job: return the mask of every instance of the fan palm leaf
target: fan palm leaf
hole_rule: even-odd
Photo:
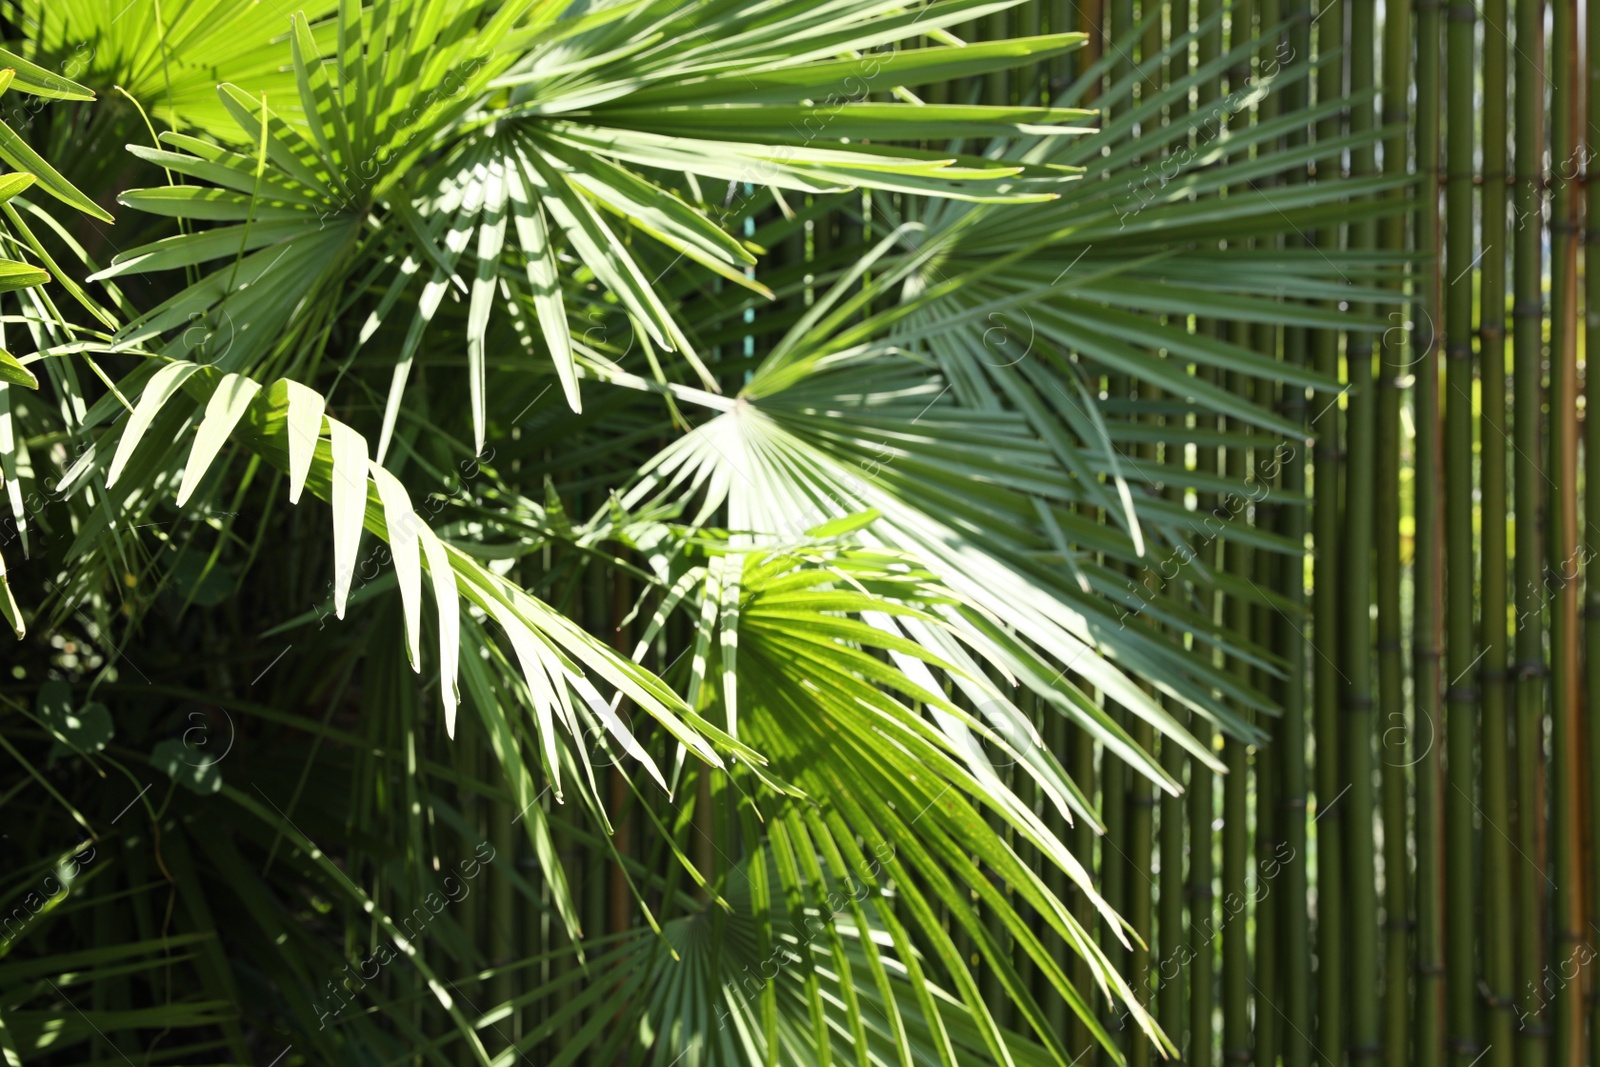
[[[150,1062],[265,1059],[263,1033],[323,1062],[503,1063],[540,1050],[557,1062],[1072,1063],[1058,1009],[1120,1060],[1097,1002],[1120,1004],[1146,1041],[1173,1053],[1111,949],[1135,935],[1058,830],[1106,815],[1046,740],[1063,721],[1170,796],[1182,785],[1137,738],[1156,735],[1221,771],[1185,715],[1259,743],[1279,654],[1211,615],[1214,591],[1277,607],[1280,598],[1206,564],[1196,547],[1216,538],[1293,559],[1304,548],[1251,522],[1260,476],[1221,514],[1199,504],[1230,486],[1194,460],[1196,449],[1303,445],[1301,424],[1214,383],[1218,373],[1323,390],[1326,379],[1190,326],[1193,317],[1380,330],[1313,301],[1382,304],[1398,262],[1373,254],[1238,248],[1400,202],[1326,184],[1249,188],[1283,166],[1312,167],[1349,147],[1328,141],[1263,160],[1263,147],[1325,106],[1250,126],[1200,111],[1156,122],[1174,99],[1252,54],[1243,46],[1155,94],[1107,57],[1051,99],[924,101],[923,87],[1056,60],[1085,43],[1075,32],[966,43],[956,33],[1015,7],[1011,0],[557,3],[546,0],[347,0],[295,12],[136,0],[123,12],[19,0],[17,86],[66,101],[132,145],[76,187],[15,136],[48,202],[14,178],[4,208],[28,259],[13,274],[32,353],[0,365],[0,458],[41,619],[74,641],[32,703],[3,696],[8,756],[51,766],[17,785],[41,813],[33,862],[0,880],[7,901],[58,883],[0,959],[0,1037],[12,1058],[114,1059],[132,1035]],[[27,220],[100,214],[115,200],[144,231],[106,264],[63,226],[35,235]],[[195,756],[181,716],[213,706],[253,740],[237,757]],[[161,130],[48,73],[87,43],[84,87],[122,86]],[[1161,406],[1133,411],[1119,381],[1159,386]],[[1271,93],[1307,74],[1286,60],[1254,89]],[[865,244],[829,250],[831,227]],[[92,936],[93,954],[50,957]],[[75,299],[50,304],[46,274]]]

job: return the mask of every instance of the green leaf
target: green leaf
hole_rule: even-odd
[[[228,374],[222,380],[210,399],[193,443],[176,501],[180,508],[187,502],[207,470],[260,389],[259,383],[236,374]]]
[[[829,539],[843,536],[865,528],[870,525],[881,516],[881,512],[870,508],[863,511],[828,521],[806,530],[806,537],[822,539]]]
[[[64,100],[92,101],[96,98],[92,90],[24,59],[5,49],[0,48],[0,66],[13,72],[13,85],[23,91],[39,97]]]
[[[114,221],[110,215],[77,189],[38,154],[4,122],[0,120],[0,158],[18,170],[30,173],[46,191],[65,203],[99,220],[109,223]]]
[[[40,719],[72,749],[89,754],[101,752],[115,735],[110,711],[102,704],[91,701],[78,708],[74,705],[71,688],[66,682],[53,680],[42,684],[37,699],[37,709]]]
[[[328,417],[332,462],[332,495],[335,600],[337,617],[343,619],[350,589],[354,576],[366,508],[369,456],[366,440],[362,435],[338,420]]]
[[[24,365],[8,352],[0,348],[0,382],[17,385],[30,389],[38,389],[38,381],[34,374]]]
[[[0,292],[8,292],[43,285],[51,280],[51,276],[44,270],[19,262],[8,260],[0,260]]]
[[[113,459],[106,476],[108,486],[115,483],[157,416],[165,405],[183,386],[186,380],[201,369],[197,364],[186,362],[173,362],[161,366],[151,378],[124,427]]]
[[[105,705],[95,702],[90,702],[51,723],[53,729],[64,737],[68,746],[80,752],[92,754],[102,751],[115,735],[111,713]]]
[[[208,755],[200,755],[180,740],[166,738],[155,745],[150,756],[151,765],[165,773],[176,782],[192,792],[204,796],[215,794],[222,789],[223,779],[217,763]]]
[[[289,461],[289,499],[291,503],[297,503],[305,484],[323,428],[325,400],[322,394],[296,381],[283,378],[282,382],[287,394],[287,426]]]

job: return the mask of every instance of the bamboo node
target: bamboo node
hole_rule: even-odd
[[[1446,690],[1444,695],[1447,702],[1474,703],[1478,696],[1477,686],[1463,686],[1461,687],[1451,687]]]
[[[1345,701],[1345,709],[1348,711],[1367,711],[1373,709],[1376,705],[1375,701],[1369,696],[1349,696]]]
[[[1511,1011],[1515,1006],[1514,998],[1497,996],[1485,983],[1480,982],[1481,997],[1487,1007],[1497,1011]]]
[[[1453,4],[1446,7],[1446,16],[1449,21],[1476,21],[1476,8],[1470,4],[1461,5]]]
[[[1470,339],[1448,343],[1445,347],[1446,357],[1450,359],[1470,359],[1472,355],[1472,347]]]
[[[1504,325],[1500,323],[1485,323],[1480,326],[1479,335],[1483,341],[1499,341],[1504,339],[1506,332]]]
[[[1513,305],[1512,314],[1514,318],[1522,318],[1533,317],[1542,318],[1544,313],[1544,306],[1542,300],[1516,301]]]

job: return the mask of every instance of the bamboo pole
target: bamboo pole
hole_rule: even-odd
[[[1135,944],[1129,959],[1131,984],[1136,997],[1148,1007],[1152,993],[1152,960],[1148,945],[1152,939],[1152,892],[1156,884],[1151,871],[1155,807],[1158,802],[1155,787],[1141,778],[1130,776],[1127,799],[1128,809],[1130,875],[1127,882],[1128,906],[1126,917],[1145,940]],[[1161,0],[1139,0],[1138,17],[1145,26],[1138,42],[1137,59],[1146,72],[1138,87],[1139,105],[1158,92],[1164,71],[1161,63],[1152,62],[1162,53],[1164,28],[1161,16]],[[1141,717],[1134,722],[1132,733],[1135,743],[1147,753],[1155,753],[1155,732],[1150,723]],[[1152,1046],[1138,1034],[1133,1034],[1129,1060],[1131,1067],[1150,1067]],[[1141,381],[1134,388],[1135,407],[1152,407],[1160,402],[1160,391]],[[1141,461],[1153,467],[1159,459],[1159,446],[1153,441],[1141,443],[1137,451]],[[1135,416],[1142,422],[1160,423],[1159,416],[1150,411]],[[1154,126],[1160,123],[1159,115],[1144,119],[1141,125]],[[1136,106],[1130,89],[1127,106]]]
[[[1151,995],[1151,955],[1150,950],[1154,880],[1150,871],[1153,839],[1153,816],[1156,799],[1153,785],[1143,778],[1131,776],[1126,798],[1128,810],[1128,854],[1131,872],[1127,880],[1128,901],[1125,916],[1143,940],[1142,944],[1136,940],[1129,961],[1130,984],[1138,1001],[1148,1008]],[[1140,1033],[1130,1032],[1130,1067],[1149,1067],[1153,1046]],[[1141,717],[1133,724],[1132,737],[1145,752],[1154,752],[1154,729]]]
[[[1515,659],[1514,692],[1516,763],[1516,1012],[1519,1023],[1516,1061],[1519,1067],[1544,1067],[1548,1052],[1548,1016],[1540,984],[1544,966],[1546,879],[1544,868],[1544,674],[1541,539],[1543,476],[1540,462],[1543,340],[1542,238],[1544,201],[1544,0],[1515,0],[1515,174],[1513,257],[1513,371]]]
[[[1190,762],[1190,789],[1187,797],[1190,852],[1188,891],[1193,949],[1190,970],[1189,999],[1189,1041],[1184,1055],[1196,1067],[1211,1067],[1215,1062],[1215,1031],[1216,919],[1215,864],[1213,848],[1215,810],[1213,771],[1202,763]],[[1209,746],[1214,738],[1214,730],[1196,715],[1190,726],[1197,737]],[[1200,556],[1208,569],[1216,564],[1215,544],[1202,545]],[[1209,459],[1215,470],[1215,449],[1206,449],[1200,457],[1202,465]],[[1206,614],[1215,616],[1215,604],[1205,604]]]
[[[1268,720],[1269,748],[1256,750],[1254,761],[1254,813],[1256,832],[1254,951],[1254,1059],[1257,1064],[1276,1067],[1281,1052],[1284,1028],[1280,1004],[1282,955],[1277,934],[1285,912],[1282,886],[1277,882],[1284,858],[1278,746],[1283,743],[1284,717],[1280,715]],[[1262,529],[1276,528],[1282,443],[1270,450],[1257,448],[1251,466],[1253,522]],[[1257,58],[1271,54],[1280,64],[1278,46],[1282,15],[1282,0],[1260,0]],[[1257,646],[1271,650],[1278,627],[1272,607],[1259,603],[1252,609],[1252,630]],[[1256,550],[1253,581],[1259,589],[1273,589],[1278,582],[1279,560],[1273,552]],[[1251,332],[1253,349],[1270,359],[1279,359],[1279,331],[1273,324],[1256,323]],[[1281,99],[1279,93],[1271,90],[1257,105],[1258,122],[1268,122],[1279,116]],[[1256,381],[1256,401],[1264,407],[1280,405],[1283,390],[1269,382]],[[1259,668],[1255,673],[1258,686],[1283,701],[1289,685]],[[1277,252],[1282,248],[1281,238],[1257,242],[1257,246]],[[1274,188],[1281,183],[1278,175],[1268,175],[1261,184]],[[1261,146],[1257,153],[1276,150],[1275,143]]]
[[[1377,708],[1383,752],[1381,771],[1384,883],[1383,1067],[1406,1067],[1410,1049],[1409,1017],[1410,915],[1408,888],[1407,794],[1409,765],[1404,697],[1401,523],[1401,383],[1411,356],[1405,329],[1391,328],[1382,333],[1375,403],[1375,530],[1378,687]],[[1407,133],[1402,124],[1408,116],[1411,61],[1411,30],[1408,4],[1386,5],[1384,35],[1383,120],[1399,129],[1385,138],[1384,172],[1393,176],[1408,170]],[[1406,216],[1397,212],[1382,220],[1380,247],[1399,252],[1407,248]]]
[[[1118,58],[1113,65],[1111,80],[1117,82],[1132,73],[1134,65],[1131,55],[1132,36],[1135,25],[1133,0],[1102,0],[1107,6],[1109,15],[1105,46],[1114,51]],[[1123,106],[1132,107],[1134,103],[1133,97],[1129,94]]]
[[[1552,189],[1550,380],[1548,398],[1550,421],[1547,437],[1547,557],[1550,619],[1552,798],[1555,961],[1559,974],[1568,975],[1577,964],[1583,936],[1579,825],[1583,784],[1578,766],[1580,738],[1577,680],[1577,601],[1575,584],[1569,577],[1576,556],[1577,438],[1576,414],[1578,199],[1574,185],[1581,113],[1572,88],[1579,73],[1576,0],[1558,0],[1553,6],[1552,40],[1551,151],[1555,166]],[[1557,1065],[1582,1062],[1584,1016],[1581,979],[1553,982],[1553,1056]]]
[[[1600,848],[1596,847],[1595,834],[1600,831],[1600,787],[1592,780],[1600,750],[1600,727],[1593,719],[1600,707],[1600,555],[1594,550],[1600,531],[1600,410],[1600,329],[1600,263],[1592,253],[1596,243],[1594,227],[1600,219],[1600,187],[1594,182],[1593,163],[1598,145],[1594,130],[1585,122],[1582,139],[1587,218],[1583,239],[1586,289],[1584,469],[1584,520],[1582,545],[1569,567],[1562,568],[1568,584],[1575,585],[1581,571],[1585,584],[1582,624],[1588,765],[1587,769],[1588,821],[1584,840],[1589,859],[1588,934],[1593,934],[1600,919]],[[1600,29],[1594,4],[1586,5],[1586,96],[1589,124],[1600,114],[1600,67],[1595,50],[1600,47]],[[1588,988],[1589,1063],[1600,1053],[1600,994],[1589,966],[1581,979]]]
[[[1416,9],[1417,41],[1417,167],[1421,180],[1417,247],[1423,258],[1415,319],[1416,372],[1413,399],[1415,414],[1414,486],[1413,655],[1414,743],[1418,748],[1415,791],[1417,964],[1414,1061],[1421,1067],[1439,1067],[1443,1059],[1443,919],[1442,898],[1440,646],[1441,604],[1439,482],[1440,461],[1437,326],[1442,318],[1441,297],[1439,192],[1440,174],[1441,27],[1438,3],[1419,0]]]
[[[1243,1064],[1251,1062],[1250,1013],[1248,874],[1250,832],[1248,810],[1249,745],[1239,739],[1226,738],[1222,749],[1227,773],[1223,790],[1222,871],[1222,928],[1223,1062]],[[1242,642],[1250,641],[1252,607],[1243,597],[1233,596],[1225,602],[1230,631]],[[1222,547],[1223,561],[1229,573],[1247,582],[1252,571],[1250,548],[1236,540]],[[1243,491],[1250,470],[1249,449],[1228,447],[1225,475]],[[1229,390],[1242,398],[1251,396],[1251,380],[1243,374],[1229,375]],[[1251,671],[1248,662],[1236,657],[1233,666],[1234,674],[1247,682]],[[1235,341],[1249,327],[1235,324]],[[1237,434],[1244,428],[1231,425],[1230,430]]]
[[[1291,554],[1283,559],[1279,592],[1287,599],[1288,625],[1277,627],[1288,676],[1285,692],[1280,760],[1282,830],[1287,854],[1281,877],[1283,883],[1281,940],[1283,963],[1283,1059],[1285,1067],[1306,1067],[1311,1061],[1313,1024],[1311,1010],[1311,963],[1307,789],[1307,670],[1308,644],[1303,635],[1306,597],[1303,560]],[[1288,47],[1286,66],[1311,62],[1310,29],[1313,18],[1308,0],[1286,0]],[[1284,493],[1293,500],[1307,491],[1307,466],[1303,440],[1281,466]],[[1304,545],[1308,523],[1304,507],[1283,507],[1281,532],[1294,545]],[[1307,332],[1303,327],[1291,326],[1283,330],[1284,359],[1293,364],[1305,364]],[[1295,423],[1305,423],[1309,414],[1304,389],[1283,389],[1282,414]],[[1282,88],[1283,106],[1289,112],[1304,106],[1308,98],[1306,82],[1301,78]],[[1290,148],[1305,144],[1306,132],[1296,129],[1285,138]],[[1286,176],[1292,184],[1305,181],[1305,170],[1296,168]]]
[[[1163,793],[1160,798],[1158,836],[1160,871],[1158,893],[1158,962],[1155,970],[1157,985],[1156,1013],[1158,1023],[1175,1044],[1179,1043],[1186,1020],[1186,984],[1188,977],[1187,949],[1190,942],[1184,906],[1184,859],[1186,842],[1183,797]],[[1175,741],[1164,737],[1161,742],[1161,761],[1164,771],[1182,784],[1188,757]],[[1183,1063],[1186,1057],[1182,1046],[1173,1063]]]
[[[1216,1053],[1215,1035],[1216,917],[1215,870],[1212,826],[1215,816],[1215,787],[1213,772],[1199,761],[1191,761],[1187,799],[1190,850],[1188,888],[1192,950],[1189,974],[1189,1039],[1184,1055],[1196,1067],[1213,1067]],[[1196,60],[1202,67],[1222,56],[1223,46],[1220,0],[1197,0],[1196,19],[1207,27],[1197,40]],[[1198,111],[1210,115],[1222,96],[1221,78],[1212,75],[1197,85],[1196,104]],[[1208,447],[1197,450],[1196,467],[1204,474],[1218,471],[1218,449]],[[1198,741],[1210,748],[1216,734],[1206,720],[1192,715],[1189,726]],[[1217,547],[1214,539],[1197,546],[1202,563],[1208,570],[1216,567]],[[1202,334],[1214,333],[1215,323],[1196,318],[1195,330]],[[1207,617],[1214,618],[1219,606],[1211,596],[1201,607]],[[1199,509],[1214,506],[1214,498],[1209,493],[1200,498]]]
[[[1247,1064],[1252,1060],[1251,1017],[1249,872],[1251,831],[1249,816],[1250,745],[1233,737],[1224,739],[1222,756],[1228,773],[1223,782],[1222,866],[1221,875],[1222,923],[1221,927],[1223,1020],[1222,1055],[1226,1064]],[[1228,46],[1234,51],[1254,38],[1254,0],[1235,0],[1229,21]],[[1230,446],[1224,450],[1224,476],[1237,493],[1244,493],[1251,468],[1250,446]],[[1241,584],[1248,581],[1254,567],[1250,547],[1239,540],[1220,544],[1223,565]],[[1223,597],[1228,629],[1242,642],[1250,642],[1253,608],[1243,597]],[[1247,52],[1229,72],[1229,92],[1242,94],[1253,81],[1252,60]],[[1251,400],[1255,382],[1246,374],[1230,373],[1226,381],[1231,394]],[[1241,346],[1250,344],[1249,324],[1235,321],[1229,324],[1229,339]],[[1253,668],[1237,656],[1231,666],[1235,676],[1247,684]],[[1237,113],[1228,119],[1229,128],[1242,130],[1251,122],[1248,113]],[[1229,432],[1249,438],[1250,427],[1230,421]]]
[[[1350,1060],[1353,1064],[1373,1061],[1379,1053],[1376,870],[1374,827],[1374,775],[1372,745],[1372,664],[1371,601],[1375,442],[1373,336],[1369,333],[1346,334],[1348,444],[1342,584],[1344,618],[1342,656],[1346,680],[1342,760],[1349,782],[1345,812],[1346,852],[1349,867],[1350,995]],[[1375,0],[1351,0],[1350,88],[1352,96],[1371,89],[1375,80]],[[1371,176],[1377,169],[1371,142],[1351,150],[1351,177]],[[1366,219],[1350,226],[1349,242],[1351,249],[1373,249],[1376,238],[1375,222]],[[1350,132],[1370,132],[1374,124],[1372,102],[1357,99],[1351,109]],[[1356,314],[1369,317],[1375,310],[1368,303],[1354,306]]]
[[[1222,744],[1222,760],[1228,769],[1222,785],[1222,1063],[1247,1065],[1251,1060],[1251,955],[1250,874],[1251,838],[1250,811],[1250,745],[1229,736]],[[1254,0],[1235,0],[1226,34],[1230,52],[1254,38]],[[1224,476],[1243,494],[1251,471],[1251,451],[1248,445],[1229,445],[1224,452]],[[1248,582],[1254,566],[1250,546],[1238,540],[1221,544],[1222,562],[1239,583]],[[1250,641],[1253,610],[1244,597],[1227,597],[1224,609],[1230,631],[1243,641]],[[1253,77],[1250,53],[1243,53],[1228,71],[1230,100],[1249,92]],[[1227,387],[1236,397],[1253,398],[1254,380],[1244,374],[1228,374]],[[1239,346],[1250,344],[1250,327],[1244,323],[1229,323],[1229,339]],[[1237,679],[1249,683],[1252,671],[1249,663],[1235,656],[1232,668]],[[1228,120],[1230,133],[1250,125],[1249,114],[1238,114]],[[1229,433],[1250,438],[1250,427],[1229,421]],[[1250,718],[1249,709],[1242,709],[1243,717]]]
[[[1446,707],[1444,728],[1448,782],[1445,791],[1446,962],[1447,1042],[1451,1063],[1466,1067],[1477,1057],[1476,875],[1474,870],[1475,762],[1477,738],[1476,690],[1470,681],[1477,659],[1474,618],[1473,479],[1473,349],[1474,183],[1475,122],[1450,121],[1446,128],[1445,320],[1443,338],[1445,361],[1444,433],[1446,587]],[[1476,7],[1468,0],[1454,0],[1448,8],[1446,109],[1453,116],[1469,115],[1474,107]]]
[[[1161,794],[1159,801],[1160,880],[1158,902],[1159,955],[1156,969],[1158,1023],[1180,1049],[1173,1062],[1180,1065],[1187,1057],[1187,1048],[1182,1036],[1187,1021],[1189,968],[1191,933],[1185,910],[1185,854],[1187,844],[1185,813],[1187,795]],[[1161,742],[1161,760],[1164,771],[1181,784],[1191,759],[1173,739],[1165,736]],[[1165,74],[1168,84],[1184,80],[1190,72],[1188,47],[1169,56]],[[1171,35],[1178,38],[1189,31],[1189,0],[1176,0],[1170,9]],[[1168,442],[1165,463],[1180,469],[1184,460],[1184,446]],[[1185,97],[1174,103],[1170,110],[1175,119],[1188,113],[1188,101]],[[1169,499],[1181,506],[1183,493],[1175,486],[1169,488]],[[1173,583],[1168,594],[1179,603],[1183,596],[1180,583]],[[1196,784],[1204,769],[1199,768],[1195,774]]]
[[[1071,777],[1086,797],[1093,797],[1096,780],[1094,744],[1091,735],[1075,726],[1066,725],[1064,729]],[[1068,841],[1071,852],[1086,869],[1092,869],[1096,838],[1094,828],[1086,818],[1075,819]],[[1088,962],[1081,953],[1074,953],[1073,962],[1068,972],[1075,988],[1088,997],[1093,989],[1094,981]],[[1073,914],[1083,930],[1093,929],[1096,913],[1088,894],[1080,890],[1074,890],[1070,904]],[[1085,1050],[1094,1048],[1096,1043],[1087,1025],[1073,1013],[1071,1048]]]
[[[1512,923],[1507,692],[1507,473],[1506,398],[1510,395],[1505,344],[1507,173],[1507,101],[1504,92],[1486,93],[1483,112],[1482,259],[1479,330],[1482,539],[1480,700],[1482,704],[1482,935],[1483,971],[1489,1010],[1484,1017],[1485,1067],[1511,1067],[1514,1049],[1512,1005]],[[1484,0],[1483,71],[1485,86],[1504,85],[1507,77],[1507,0]]]
[[[1085,32],[1089,29],[1087,19],[1079,14],[1076,6],[1069,0],[1049,0],[1048,30],[1051,34],[1076,31]],[[1043,102],[1048,103],[1071,82],[1073,55],[1069,52],[1048,59],[1046,66],[1047,74],[1046,94]],[[1093,41],[1085,43],[1084,52],[1093,47]]]
[[[1129,862],[1127,853],[1129,834],[1127,798],[1129,771],[1122,761],[1102,750],[1100,755],[1101,811],[1105,828],[1100,840],[1100,881],[1103,899],[1120,915],[1127,916]],[[1126,979],[1128,971],[1129,954],[1110,927],[1102,924],[1101,948]],[[1105,1005],[1104,1022],[1113,1039],[1125,1056],[1129,1036],[1119,1004],[1109,1001]],[[1116,705],[1108,700],[1105,705],[1107,713],[1121,726],[1127,718]],[[1109,1055],[1103,1057],[1103,1062],[1116,1063]]]
[[[1352,943],[1348,930],[1344,845],[1349,779],[1340,764],[1341,644],[1339,633],[1341,581],[1338,547],[1341,539],[1341,414],[1337,392],[1315,396],[1313,470],[1313,543],[1315,551],[1312,591],[1313,695],[1317,853],[1317,1041],[1321,1057],[1338,1065],[1345,1062],[1349,1036],[1348,997],[1349,956]],[[1322,103],[1343,97],[1344,0],[1327,0],[1317,11],[1317,99]],[[1311,335],[1314,368],[1332,382],[1339,378],[1339,333],[1323,328]],[[1341,122],[1336,114],[1317,123],[1316,138],[1319,143],[1339,137]],[[1337,225],[1320,229],[1313,237],[1318,248],[1338,248],[1340,231]],[[1318,179],[1337,182],[1339,159],[1335,155],[1322,163],[1335,172]]]

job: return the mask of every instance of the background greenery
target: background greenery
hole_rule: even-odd
[[[1600,440],[1580,389],[1592,283],[1582,257],[1596,21],[1568,3],[1177,2],[328,0],[298,9],[228,0],[7,0],[0,175],[0,470],[7,494],[0,604],[19,635],[0,692],[0,1045],[9,1063],[1151,1063],[1577,1063],[1600,1057],[1590,942],[1600,898],[1588,716],[1600,601],[1579,612],[1600,506],[1578,463]]]

